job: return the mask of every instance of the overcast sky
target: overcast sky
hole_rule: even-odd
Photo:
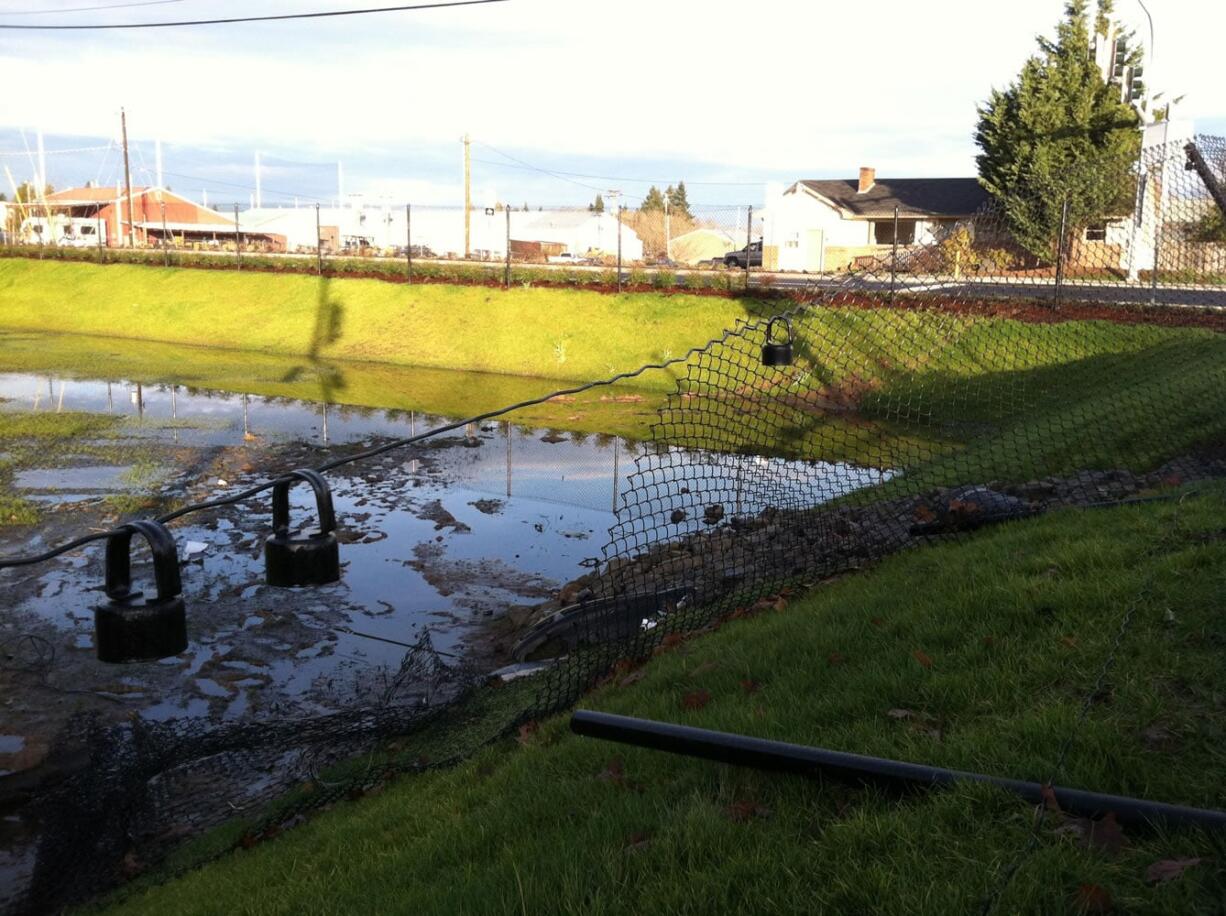
[[[251,182],[251,153],[260,148],[266,155],[265,187],[323,197],[336,183],[334,160],[346,161],[346,189],[429,203],[458,200],[461,134],[474,136],[475,180],[482,193],[547,202],[589,199],[596,189],[620,187],[632,198],[646,190],[640,179],[687,179],[693,200],[758,202],[762,182],[853,174],[859,165],[875,165],[884,176],[973,175],[975,105],[1015,76],[1040,32],[1050,33],[1062,13],[1062,0],[985,3],[981,0],[818,2],[694,0],[511,0],[484,6],[303,21],[149,30],[86,32],[0,32],[0,139],[10,154],[43,130],[49,147],[117,136],[119,106],[125,107],[146,168],[153,138],[165,143],[166,167],[185,187],[229,179],[236,192]],[[1226,3],[1203,0],[1148,0],[1157,31],[1150,85],[1187,94],[1177,113],[1206,131],[1226,132],[1226,81],[1219,76]],[[122,0],[0,0],[0,22],[28,24],[133,21],[264,14],[384,5],[391,0],[175,0],[106,11],[29,15],[33,11],[114,4]],[[49,177],[61,185],[98,173],[112,181],[115,166],[92,152],[49,160]],[[1138,0],[1117,0],[1117,14],[1149,35]],[[10,155],[0,161],[23,174],[28,160]],[[529,167],[596,175],[555,177]]]

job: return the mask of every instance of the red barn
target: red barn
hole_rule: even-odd
[[[245,240],[277,247],[278,237],[263,233],[249,232],[242,227],[240,218],[237,228],[233,216],[227,216],[189,200],[169,190],[158,187],[132,187],[130,201],[122,189],[87,186],[62,190],[47,196],[45,206],[48,213],[68,218],[64,225],[85,229],[92,225],[107,246],[120,247],[133,242],[138,246],[159,244],[164,237],[184,243],[200,242],[215,243],[234,240],[237,231]],[[43,210],[43,201],[30,207],[35,212]]]

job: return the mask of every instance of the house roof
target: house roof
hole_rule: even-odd
[[[126,199],[126,192],[110,187],[80,187],[65,189],[46,196],[46,203],[66,207],[102,205],[112,204],[117,200]],[[218,225],[226,224],[233,225],[233,220],[218,212],[188,199],[172,191],[154,186],[132,186],[131,193],[134,201],[148,196],[161,194],[164,201],[173,201],[193,207],[197,213],[208,218],[207,223]],[[192,225],[201,225],[206,222],[202,220]]]
[[[528,212],[527,227],[532,229],[577,228],[594,219],[602,219],[605,214],[586,210],[554,210],[535,213]],[[512,211],[512,218],[516,214]]]
[[[892,216],[897,205],[901,217],[967,217],[978,211],[988,201],[988,195],[976,178],[915,178],[911,179],[879,179],[865,194],[858,193],[858,179],[803,180],[798,183],[853,218]]]
[[[112,203],[117,199],[125,196],[124,191],[111,187],[77,187],[54,192],[46,197],[48,203],[74,204],[103,203]],[[151,188],[146,187],[132,187],[132,193],[134,197],[141,196]]]

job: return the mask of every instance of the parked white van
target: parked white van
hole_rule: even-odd
[[[62,247],[96,247],[99,243],[100,224],[97,220],[90,218],[72,218],[64,216],[53,216],[49,217],[29,217],[22,223],[20,237],[26,244],[41,244]]]

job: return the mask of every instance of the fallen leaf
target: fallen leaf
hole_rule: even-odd
[[[120,868],[124,877],[130,879],[135,878],[146,870],[147,866],[134,852],[128,851],[124,856],[120,864]]]
[[[1070,636],[1065,636],[1060,639],[1061,643],[1070,648],[1075,648],[1077,645],[1077,638]]]
[[[630,673],[620,680],[618,684],[619,687],[627,687],[641,680],[645,677],[645,672],[641,669]]]
[[[914,713],[910,710],[901,708],[895,708],[887,711],[887,716],[899,720],[911,717]]]
[[[620,786],[625,784],[624,766],[622,758],[616,757],[610,761],[605,770],[596,776],[598,780]]]
[[[993,646],[995,641],[994,637],[989,635],[984,637],[982,641],[984,646]]]
[[[846,661],[846,657],[836,651],[830,653],[828,656],[828,664],[831,666],[837,666],[841,665]]]
[[[739,800],[725,807],[725,814],[736,823],[745,823],[757,819],[769,818],[772,812],[767,808],[753,801],[745,800]]]
[[[628,852],[632,852],[644,849],[650,844],[650,835],[644,832],[636,832],[627,837],[624,849]]]
[[[1110,913],[1113,908],[1113,901],[1110,894],[1101,886],[1094,884],[1081,884],[1078,889],[1075,897],[1077,909],[1080,913],[1093,914],[1103,914]]]
[[[1084,845],[1088,848],[1096,850],[1110,856],[1117,856],[1128,841],[1113,812],[1108,812],[1104,817],[1096,821],[1087,820],[1083,838]]]
[[[682,707],[687,710],[699,710],[705,707],[711,701],[711,695],[709,691],[703,689],[686,694],[682,700]]]
[[[920,665],[926,669],[930,669],[933,663],[932,659],[925,653],[921,650],[918,649],[913,651],[912,655]]]
[[[929,523],[936,520],[936,515],[928,506],[921,504],[916,507],[913,513],[913,517],[915,521],[923,523]]]
[[[717,663],[713,661],[707,661],[694,668],[690,673],[690,677],[696,677],[714,670],[718,667]]]
[[[870,620],[870,624],[875,627],[880,628],[884,626],[885,620],[881,617],[871,617]]]
[[[1059,804],[1053,787],[1049,784],[1046,784],[1041,787],[1040,792],[1045,808],[1054,813],[1061,814],[1062,810]]]
[[[518,730],[517,741],[522,746],[528,746],[531,742],[533,737],[539,729],[538,723],[534,721],[530,721],[521,725]]]
[[[1153,863],[1146,869],[1146,881],[1150,883],[1163,883],[1180,878],[1187,869],[1200,864],[1205,860],[1199,858],[1161,860]]]
[[[1169,748],[1174,736],[1171,730],[1161,722],[1155,722],[1141,732],[1144,745],[1150,750],[1161,750]]]
[[[761,688],[761,684],[755,680],[749,679],[742,679],[740,682],[740,687],[745,693],[750,694],[758,692]]]

